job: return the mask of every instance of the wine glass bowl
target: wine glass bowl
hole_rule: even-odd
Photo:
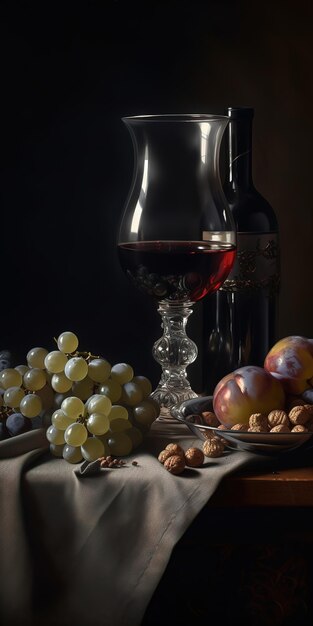
[[[131,135],[134,149],[134,173],[131,187],[120,226],[118,237],[118,254],[122,269],[136,287],[156,301],[162,318],[163,335],[153,346],[153,356],[162,366],[161,380],[152,395],[160,405],[169,408],[176,404],[196,396],[188,380],[185,368],[197,358],[197,345],[186,335],[186,324],[194,304],[219,288],[226,278],[234,262],[236,238],[234,222],[222,189],[219,171],[219,153],[222,136],[229,119],[223,116],[191,115],[157,115],[126,117],[122,118]]]

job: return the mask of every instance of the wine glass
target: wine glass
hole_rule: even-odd
[[[118,237],[118,249],[119,261],[123,270],[135,286],[155,300],[162,318],[163,336],[154,344],[152,354],[162,368],[161,380],[151,395],[165,411],[177,404],[197,396],[190,385],[185,368],[197,358],[197,345],[186,335],[186,325],[194,304],[220,287],[226,278],[234,262],[236,247],[236,234],[234,222],[222,188],[219,169],[219,156],[221,140],[228,121],[227,116],[187,114],[129,116],[122,118],[131,136],[134,149],[134,170],[132,184],[120,225]]]

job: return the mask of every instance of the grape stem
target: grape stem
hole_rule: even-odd
[[[77,351],[77,350],[71,353],[64,353],[69,357],[74,357],[78,356],[84,358],[87,362],[94,359],[98,359],[103,358],[99,355],[93,355],[91,352],[87,351]],[[58,341],[56,337],[53,337],[54,340],[57,345]]]

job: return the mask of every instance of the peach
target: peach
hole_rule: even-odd
[[[222,378],[214,389],[213,398],[213,408],[216,415],[220,422],[226,427],[230,428],[234,425],[240,423],[248,425],[250,415],[254,413],[268,413],[274,409],[282,409],[285,405],[285,396],[283,388],[280,382],[267,371],[263,368],[256,366],[245,366],[236,370]]]
[[[312,386],[313,370],[313,340],[300,336],[288,336],[278,341],[271,349],[266,356],[264,364],[264,368],[282,383],[286,393],[299,395]]]

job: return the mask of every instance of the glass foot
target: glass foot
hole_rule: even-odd
[[[160,421],[169,421],[177,422],[176,418],[172,416],[170,411],[172,407],[185,401],[190,399],[197,398],[198,394],[194,392],[191,388],[187,389],[181,389],[166,387],[158,386],[155,391],[150,396],[155,400],[156,400],[160,407],[160,414],[157,419]]]

